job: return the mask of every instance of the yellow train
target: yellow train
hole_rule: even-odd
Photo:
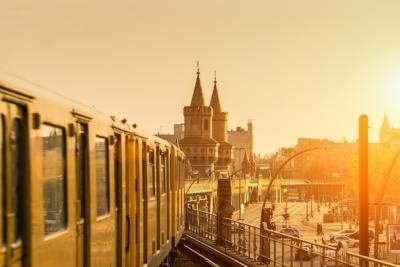
[[[186,172],[186,157],[180,149],[164,140],[139,130],[124,120],[120,121],[93,109],[55,95],[49,92],[32,88],[23,88],[0,80],[0,178],[0,239],[3,243],[0,255],[0,266],[63,267],[80,266],[159,266],[179,240],[184,228],[184,179]]]

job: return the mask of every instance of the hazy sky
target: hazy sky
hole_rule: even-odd
[[[195,82],[196,60],[200,61],[201,79],[207,103],[209,103],[212,91],[213,71],[217,70],[218,85],[223,110],[229,111],[229,128],[246,125],[248,119],[254,120],[256,153],[271,152],[282,146],[295,145],[298,137],[323,137],[338,140],[345,137],[352,141],[357,135],[357,118],[362,112],[370,115],[371,139],[375,140],[385,111],[394,126],[400,127],[400,1],[373,0],[367,1],[336,0],[248,1],[221,0],[183,1],[34,0],[1,0],[0,5],[0,71],[15,74],[111,114],[124,117],[150,132],[172,132],[172,124],[183,121],[183,106],[189,105]]]

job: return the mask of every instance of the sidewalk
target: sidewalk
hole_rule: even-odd
[[[316,229],[317,225],[317,223],[322,223],[324,232],[330,231],[328,232],[340,231],[341,229],[341,222],[329,223],[323,223],[323,215],[329,212],[329,208],[328,206],[320,205],[320,212],[317,212],[317,205],[319,204],[314,203],[313,206],[313,216],[312,218],[309,214],[309,220],[307,221],[305,217],[302,221],[303,225],[312,227]],[[349,229],[349,225],[347,222],[343,222],[343,229]],[[354,228],[354,225],[351,226]]]

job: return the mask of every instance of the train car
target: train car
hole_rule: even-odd
[[[0,230],[3,248],[0,254],[0,265],[16,267],[23,266],[116,266],[120,267],[143,266],[159,266],[182,236],[184,217],[183,196],[184,192],[185,156],[179,148],[163,140],[129,125],[126,120],[118,120],[91,108],[30,85],[17,85],[0,80],[0,162]]]
[[[184,182],[185,182],[186,170],[187,162],[186,161],[185,154],[180,149],[173,145],[171,153],[171,167],[173,176],[172,185],[172,205],[171,207],[175,216],[172,216],[171,223],[172,221],[172,228],[171,230],[173,234],[173,246],[176,246],[182,235],[185,227],[184,222],[184,197],[185,193],[184,191],[185,187]]]

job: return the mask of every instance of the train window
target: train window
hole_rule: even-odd
[[[161,157],[160,175],[161,181],[161,194],[166,193],[166,175],[165,160],[166,158],[164,154],[162,154]]]
[[[6,214],[6,196],[5,192],[6,184],[6,164],[5,157],[6,159],[5,135],[6,137],[5,130],[6,132],[5,125],[4,117],[5,116],[1,115],[1,120],[0,124],[1,130],[1,146],[0,144],[1,150],[1,168],[2,174],[1,172],[2,184],[2,220],[3,218],[2,225],[2,239],[3,245],[5,245],[7,241],[7,237],[6,220],[7,219]]]
[[[44,231],[45,235],[54,233],[66,228],[67,222],[67,205],[66,182],[65,134],[64,128],[48,125],[43,125],[41,128],[43,167],[43,194],[44,204]]]
[[[143,192],[142,197],[142,201],[144,201],[147,196],[147,193],[145,189],[147,188],[147,166],[146,149],[146,145],[143,141],[142,148],[142,185],[142,190]],[[139,177],[139,173],[137,173],[138,178]],[[139,168],[135,168],[138,170],[139,170]]]
[[[149,173],[149,197],[153,197],[156,195],[156,191],[155,182],[156,184],[155,178],[156,180],[155,173],[154,155],[154,151],[150,151],[149,156],[149,170],[148,175]]]
[[[108,162],[108,149],[107,142],[106,138],[100,137],[96,137],[95,145],[96,151],[96,201],[97,207],[96,212],[97,216],[102,216],[108,214],[109,210],[109,185]]]
[[[23,198],[20,196],[21,190],[21,184],[23,177],[23,157],[21,149],[23,149],[22,146],[21,126],[22,126],[20,119],[15,119],[13,123],[13,129],[14,145],[12,150],[11,163],[11,172],[12,170],[11,183],[12,201],[11,205],[12,211],[15,217],[14,224],[14,242],[18,242],[21,237],[21,224],[20,220],[21,216],[20,212],[21,210],[20,203],[19,201]]]

